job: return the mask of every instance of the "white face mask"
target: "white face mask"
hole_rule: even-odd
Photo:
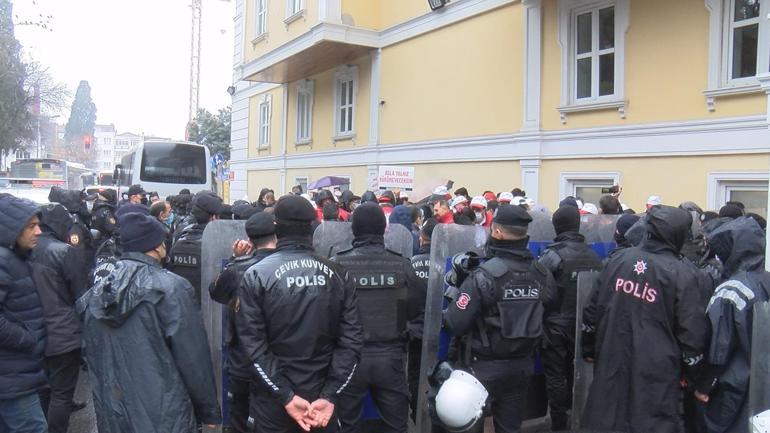
[[[482,211],[475,211],[476,222],[477,224],[481,224],[484,222],[485,216],[484,212]]]

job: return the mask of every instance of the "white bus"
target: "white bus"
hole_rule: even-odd
[[[121,160],[115,171],[116,178],[119,179],[119,193],[126,192],[130,185],[141,184],[146,193],[157,192],[162,199],[170,195],[176,195],[181,190],[187,188],[193,194],[202,190],[212,190],[212,176],[209,168],[210,152],[206,146],[194,143],[181,141],[146,141],[126,153]]]

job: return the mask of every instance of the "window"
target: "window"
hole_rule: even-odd
[[[709,173],[708,192],[708,199],[707,208],[718,211],[727,201],[738,201],[744,204],[747,213],[752,212],[763,216],[767,214],[768,202],[768,171],[741,171],[737,172],[715,172]]]
[[[616,172],[568,172],[561,174],[560,191],[560,199],[570,195],[574,197],[579,198],[585,203],[592,203],[598,205],[599,200],[604,194],[601,192],[602,188],[608,188],[614,185],[618,185],[620,181],[620,175]]]
[[[295,15],[300,13],[303,9],[303,0],[287,0],[287,18]]]
[[[297,144],[301,144],[310,143],[312,138],[312,110],[313,104],[314,82],[311,80],[305,80],[297,86],[297,123],[296,140]]]
[[[300,185],[302,188],[303,193],[305,193],[308,191],[307,188],[309,182],[309,178],[306,176],[295,176],[294,179],[294,183],[293,181],[292,187],[296,185]]]
[[[264,148],[269,147],[270,141],[270,130],[271,108],[271,95],[264,95],[259,105],[259,117],[258,132],[259,130],[258,148]]]
[[[575,73],[575,100],[587,99],[593,99],[614,94],[615,45],[614,28],[614,6],[595,8],[576,14],[574,22],[574,61],[573,66]]]
[[[759,67],[759,34],[768,32],[766,23],[761,33],[760,26],[762,21],[760,13],[762,8],[760,0],[729,0],[729,10],[726,14],[727,22],[724,29],[729,33],[725,35],[729,53],[729,79],[734,80],[755,76],[759,73],[768,71],[766,55],[764,57],[764,67]],[[768,1],[763,0],[762,4]]]
[[[267,30],[267,0],[255,0],[256,4],[255,36],[255,39],[266,34]]]
[[[15,153],[15,158],[18,159],[29,159],[30,157],[30,152],[26,151],[22,149],[18,149]]]
[[[624,84],[624,57],[625,35],[629,21],[630,0],[559,0],[558,7],[559,20],[558,35],[561,48],[561,72],[562,76],[561,105],[558,109],[565,123],[565,113],[584,110],[618,108],[621,117],[625,117]]]
[[[353,66],[347,66],[335,72],[335,108],[334,112],[335,132],[335,138],[346,137],[350,137],[354,135],[355,110],[355,96],[357,92],[357,67]]]

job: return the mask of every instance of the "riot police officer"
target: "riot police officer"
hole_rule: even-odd
[[[348,386],[359,362],[363,336],[356,304],[354,287],[340,266],[315,254],[312,245],[312,223],[317,216],[311,204],[301,196],[283,196],[275,206],[277,247],[275,252],[246,271],[238,292],[238,307],[235,312],[238,335],[245,352],[249,354],[252,374],[259,388],[255,404],[257,432],[295,432],[316,427],[327,427],[332,420],[339,395]]]
[[[407,419],[409,408],[409,394],[406,379],[405,350],[408,337],[407,324],[424,316],[426,289],[425,282],[417,277],[408,259],[385,248],[384,239],[386,220],[382,209],[374,203],[366,203],[356,208],[352,217],[352,227],[354,239],[352,248],[338,253],[333,259],[347,271],[354,284],[358,299],[358,306],[364,333],[364,343],[361,363],[350,383],[340,396],[340,411],[339,416],[342,432],[359,432],[365,394],[369,390],[384,425],[383,432],[403,433],[407,432]]]
[[[168,265],[168,270],[187,279],[195,290],[195,300],[199,305],[201,301],[201,246],[203,233],[207,224],[217,219],[222,209],[222,199],[210,192],[202,192],[195,195],[191,214],[195,217],[196,224],[189,226],[183,230],[179,238],[173,245],[170,255],[170,261]]]
[[[544,343],[541,354],[544,367],[550,411],[552,431],[566,430],[568,426],[567,411],[570,407],[574,367],[577,296],[577,277],[580,272],[597,270],[601,269],[601,258],[586,244],[584,235],[579,234],[580,224],[580,214],[577,208],[570,206],[562,206],[553,215],[552,220],[557,236],[539,260],[540,264],[550,271],[556,280],[558,291],[558,297],[553,305],[546,306],[545,316]]]
[[[115,190],[109,189],[105,189],[98,192],[92,210],[92,225],[100,234],[100,239],[96,246],[96,257],[98,262],[100,249],[103,244],[113,238],[117,237],[119,232],[115,215],[116,205],[116,194]]]
[[[229,379],[229,414],[230,424],[237,433],[245,433],[253,430],[253,426],[248,426],[250,401],[253,402],[256,395],[253,391],[249,358],[239,341],[234,315],[237,307],[237,289],[246,270],[274,252],[276,243],[274,215],[261,212],[250,217],[244,225],[249,241],[238,240],[233,246],[233,256],[215,282],[209,289],[212,300],[227,305],[226,316],[225,344],[228,348],[226,367]]]
[[[494,425],[496,433],[511,433],[519,430],[523,416],[529,379],[534,369],[534,354],[542,337],[544,303],[549,303],[555,296],[556,285],[551,273],[536,261],[528,248],[527,226],[533,218],[520,206],[500,206],[494,218],[486,252],[488,260],[477,268],[472,270],[462,282],[457,281],[458,288],[450,288],[448,294],[449,304],[444,316],[445,326],[457,337],[462,338],[461,349],[456,363],[470,369],[489,392]]]

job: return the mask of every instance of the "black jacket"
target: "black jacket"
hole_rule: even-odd
[[[169,253],[169,262],[167,266],[168,270],[188,280],[195,289],[195,299],[200,304],[201,280],[202,276],[201,259],[202,237],[207,224],[195,224],[185,228],[178,239],[174,243]]]
[[[333,402],[348,383],[360,360],[363,337],[363,333],[358,314],[353,286],[340,266],[315,254],[309,238],[281,238],[275,253],[248,269],[239,288],[240,309],[236,313],[236,325],[246,352],[250,354],[256,382],[283,407],[296,393],[306,398],[326,398]]]
[[[78,302],[78,308],[84,318],[84,346],[99,431],[103,433],[190,433],[195,431],[196,419],[204,424],[221,424],[221,417],[208,342],[200,313],[192,298],[192,288],[185,280],[161,268],[155,260],[143,253],[124,253],[111,274],[97,283]]]
[[[117,220],[114,215],[115,210],[116,210],[114,205],[105,201],[97,200],[94,204],[92,211],[93,216],[92,219],[93,228],[99,231],[102,235],[102,240],[106,239],[115,234],[117,234],[118,230]]]
[[[586,244],[584,236],[576,232],[566,232],[558,235],[554,240],[555,243],[550,245],[539,259],[540,264],[550,271],[556,281],[558,290],[558,299],[545,310],[545,324],[552,326],[557,326],[564,329],[570,335],[574,335],[575,327],[577,300],[577,276],[579,272],[600,270],[602,264],[601,260],[593,249]]]
[[[81,260],[77,250],[66,243],[68,229],[71,221],[70,216],[63,207],[59,206],[52,210],[50,205],[42,212],[41,225],[43,232],[39,239],[37,247],[33,250],[31,258],[34,281],[44,309],[47,332],[46,356],[53,356],[69,352],[80,348],[82,327],[75,309],[75,302],[87,289],[89,281],[89,270]]]
[[[536,282],[537,292],[528,290],[524,297],[541,304],[538,308],[537,304],[527,305],[526,311],[513,312],[505,318],[501,313],[499,300],[497,295],[499,278],[493,275],[483,266],[475,269],[467,276],[458,289],[456,297],[451,298],[444,313],[444,324],[457,338],[470,334],[471,353],[492,359],[528,358],[533,355],[542,335],[543,306],[553,304],[556,300],[556,285],[552,275],[535,261],[534,257],[527,247],[528,238],[517,241],[506,241],[502,245],[487,248],[488,263],[495,259],[500,259],[508,269],[523,274],[529,274],[528,278]],[[525,327],[528,333],[533,330],[532,325],[538,325],[540,331],[528,336],[506,337],[508,325],[502,322],[516,321],[520,319],[527,320],[526,326],[521,326],[518,331]],[[478,329],[483,323],[484,335]]]
[[[411,264],[410,260],[385,248],[382,236],[367,236],[357,238],[353,241],[353,248],[338,253],[332,260],[342,266],[351,278],[356,289],[358,301],[358,308],[364,332],[364,351],[403,350],[405,341],[409,338],[421,339],[427,290],[427,284],[417,276]],[[396,316],[379,314],[386,305],[395,306]],[[373,337],[373,328],[386,328],[381,330],[379,338]],[[390,334],[397,339],[383,338],[383,334]],[[392,283],[387,282],[388,278],[393,278]]]
[[[770,274],[763,270],[763,260],[765,251],[764,232],[754,220],[744,217],[723,225],[709,235],[709,244],[724,261],[726,281],[719,285],[709,303],[707,311],[710,327],[711,340],[705,357],[706,365],[696,388],[702,393],[711,395],[706,409],[705,420],[708,432],[720,433],[749,431],[748,420],[749,381],[751,370],[751,343],[753,324],[753,304],[767,301],[770,290]]]
[[[249,268],[274,252],[274,249],[260,249],[248,255],[232,259],[227,264],[216,280],[209,288],[211,298],[216,302],[227,305],[225,312],[225,329],[224,344],[228,347],[227,370],[229,375],[244,379],[251,378],[251,362],[238,338],[238,333],[235,323],[235,310],[237,306],[237,291],[244,274]]]
[[[416,255],[411,258],[411,262],[412,266],[415,271],[416,275],[424,281],[427,287],[429,277],[430,265],[431,265],[430,256],[430,244],[427,245],[422,247],[421,246]]]
[[[676,208],[656,206],[648,216],[647,239],[638,247],[624,249],[613,256],[598,277],[598,295],[597,310],[592,317],[584,316],[584,325],[596,329],[596,358],[594,375],[583,417],[583,426],[589,429],[626,432],[669,433],[680,431],[679,405],[681,392],[680,381],[684,374],[683,367],[696,368],[705,350],[707,328],[704,298],[698,288],[702,281],[694,265],[677,254],[685,239],[690,222],[689,214]]]
[[[19,254],[13,249],[17,238],[29,220],[37,211],[37,206],[29,202],[8,204],[5,200],[0,207],[0,400],[11,399],[35,393],[48,385],[42,362],[45,348],[46,330],[41,303],[32,278],[32,271],[27,257]]]

